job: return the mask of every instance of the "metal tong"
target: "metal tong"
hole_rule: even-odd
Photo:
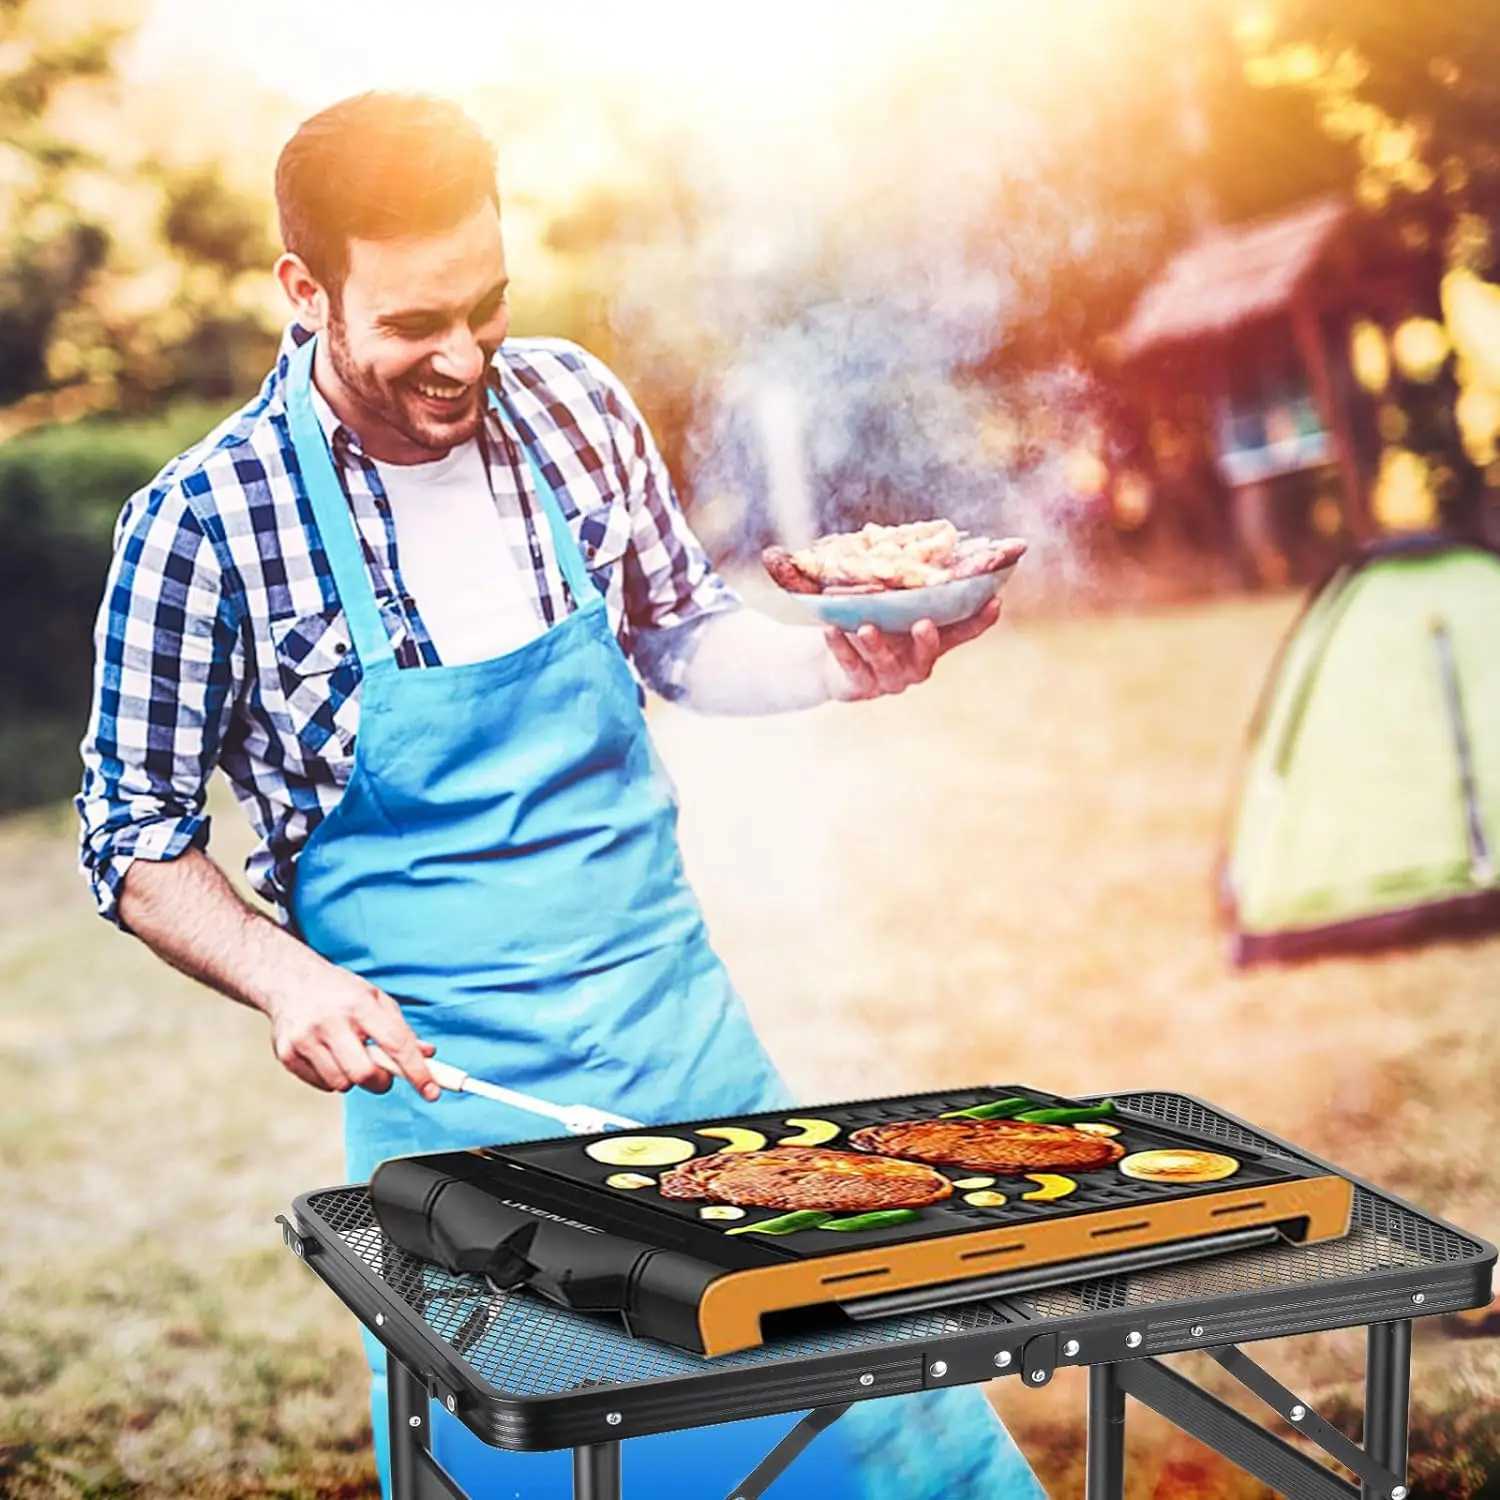
[[[432,1057],[425,1060],[431,1075],[441,1089],[453,1092],[463,1092],[559,1122],[569,1134],[582,1135],[603,1133],[615,1129],[640,1128],[641,1122],[585,1105],[561,1105],[478,1079],[458,1068]],[[367,1045],[371,1057],[378,1065],[400,1077],[402,1071],[377,1044],[370,1041]]]

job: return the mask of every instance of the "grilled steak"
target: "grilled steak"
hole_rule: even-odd
[[[1125,1155],[1124,1147],[1113,1138],[1080,1131],[1067,1126],[1008,1120],[952,1118],[899,1121],[862,1128],[850,1134],[849,1141],[857,1149],[992,1173],[1016,1175],[1053,1168],[1084,1171],[1110,1165]]]
[[[784,1146],[749,1152],[719,1152],[683,1163],[658,1179],[663,1197],[681,1199],[708,1199],[731,1204],[782,1209],[864,1210],[925,1207],[950,1196],[953,1190],[948,1178],[920,1163],[826,1148]]]

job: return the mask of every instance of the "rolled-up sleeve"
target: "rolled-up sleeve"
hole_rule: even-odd
[[[90,719],[81,747],[83,782],[75,802],[81,822],[80,862],[101,915],[120,926],[119,891],[131,862],[170,860],[207,841],[209,821],[203,812],[208,778],[216,764],[242,671],[237,615],[216,550],[179,484],[135,495],[126,505],[116,529],[114,554],[95,628],[94,692]]]
[[[621,381],[596,356],[586,355],[587,367],[599,382],[605,410],[611,424],[616,451],[626,477],[627,501],[632,521],[631,547],[625,562],[625,616],[632,630],[667,630],[740,605],[738,596],[714,569],[702,545],[689,527],[667,468],[648,425]]]

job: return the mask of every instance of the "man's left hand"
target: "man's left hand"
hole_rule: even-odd
[[[840,701],[858,701],[901,692],[929,677],[938,658],[956,646],[973,639],[992,627],[1000,616],[999,600],[991,600],[977,616],[940,629],[929,620],[918,621],[909,634],[884,633],[869,624],[852,633],[829,627],[824,633],[830,650],[827,677],[831,698]]]

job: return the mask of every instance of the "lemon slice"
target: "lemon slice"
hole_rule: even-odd
[[[695,1132],[702,1136],[721,1140],[726,1143],[720,1150],[725,1153],[744,1153],[758,1151],[766,1145],[766,1137],[759,1131],[741,1127],[723,1126],[702,1129]]]
[[[799,1133],[781,1138],[777,1145],[806,1146],[818,1146],[835,1139],[840,1133],[840,1127],[833,1122],[812,1118],[789,1117],[784,1122],[787,1126],[800,1127]]]
[[[1077,1189],[1078,1183],[1070,1177],[1059,1174],[1037,1173],[1039,1174],[1026,1174],[1027,1180],[1038,1184],[1037,1189],[1022,1195],[1025,1201],[1052,1201],[1069,1195]]]
[[[650,1167],[671,1165],[688,1159],[696,1154],[696,1148],[688,1141],[671,1136],[606,1136],[586,1146],[585,1154],[594,1160],[606,1165],[622,1167]]]

